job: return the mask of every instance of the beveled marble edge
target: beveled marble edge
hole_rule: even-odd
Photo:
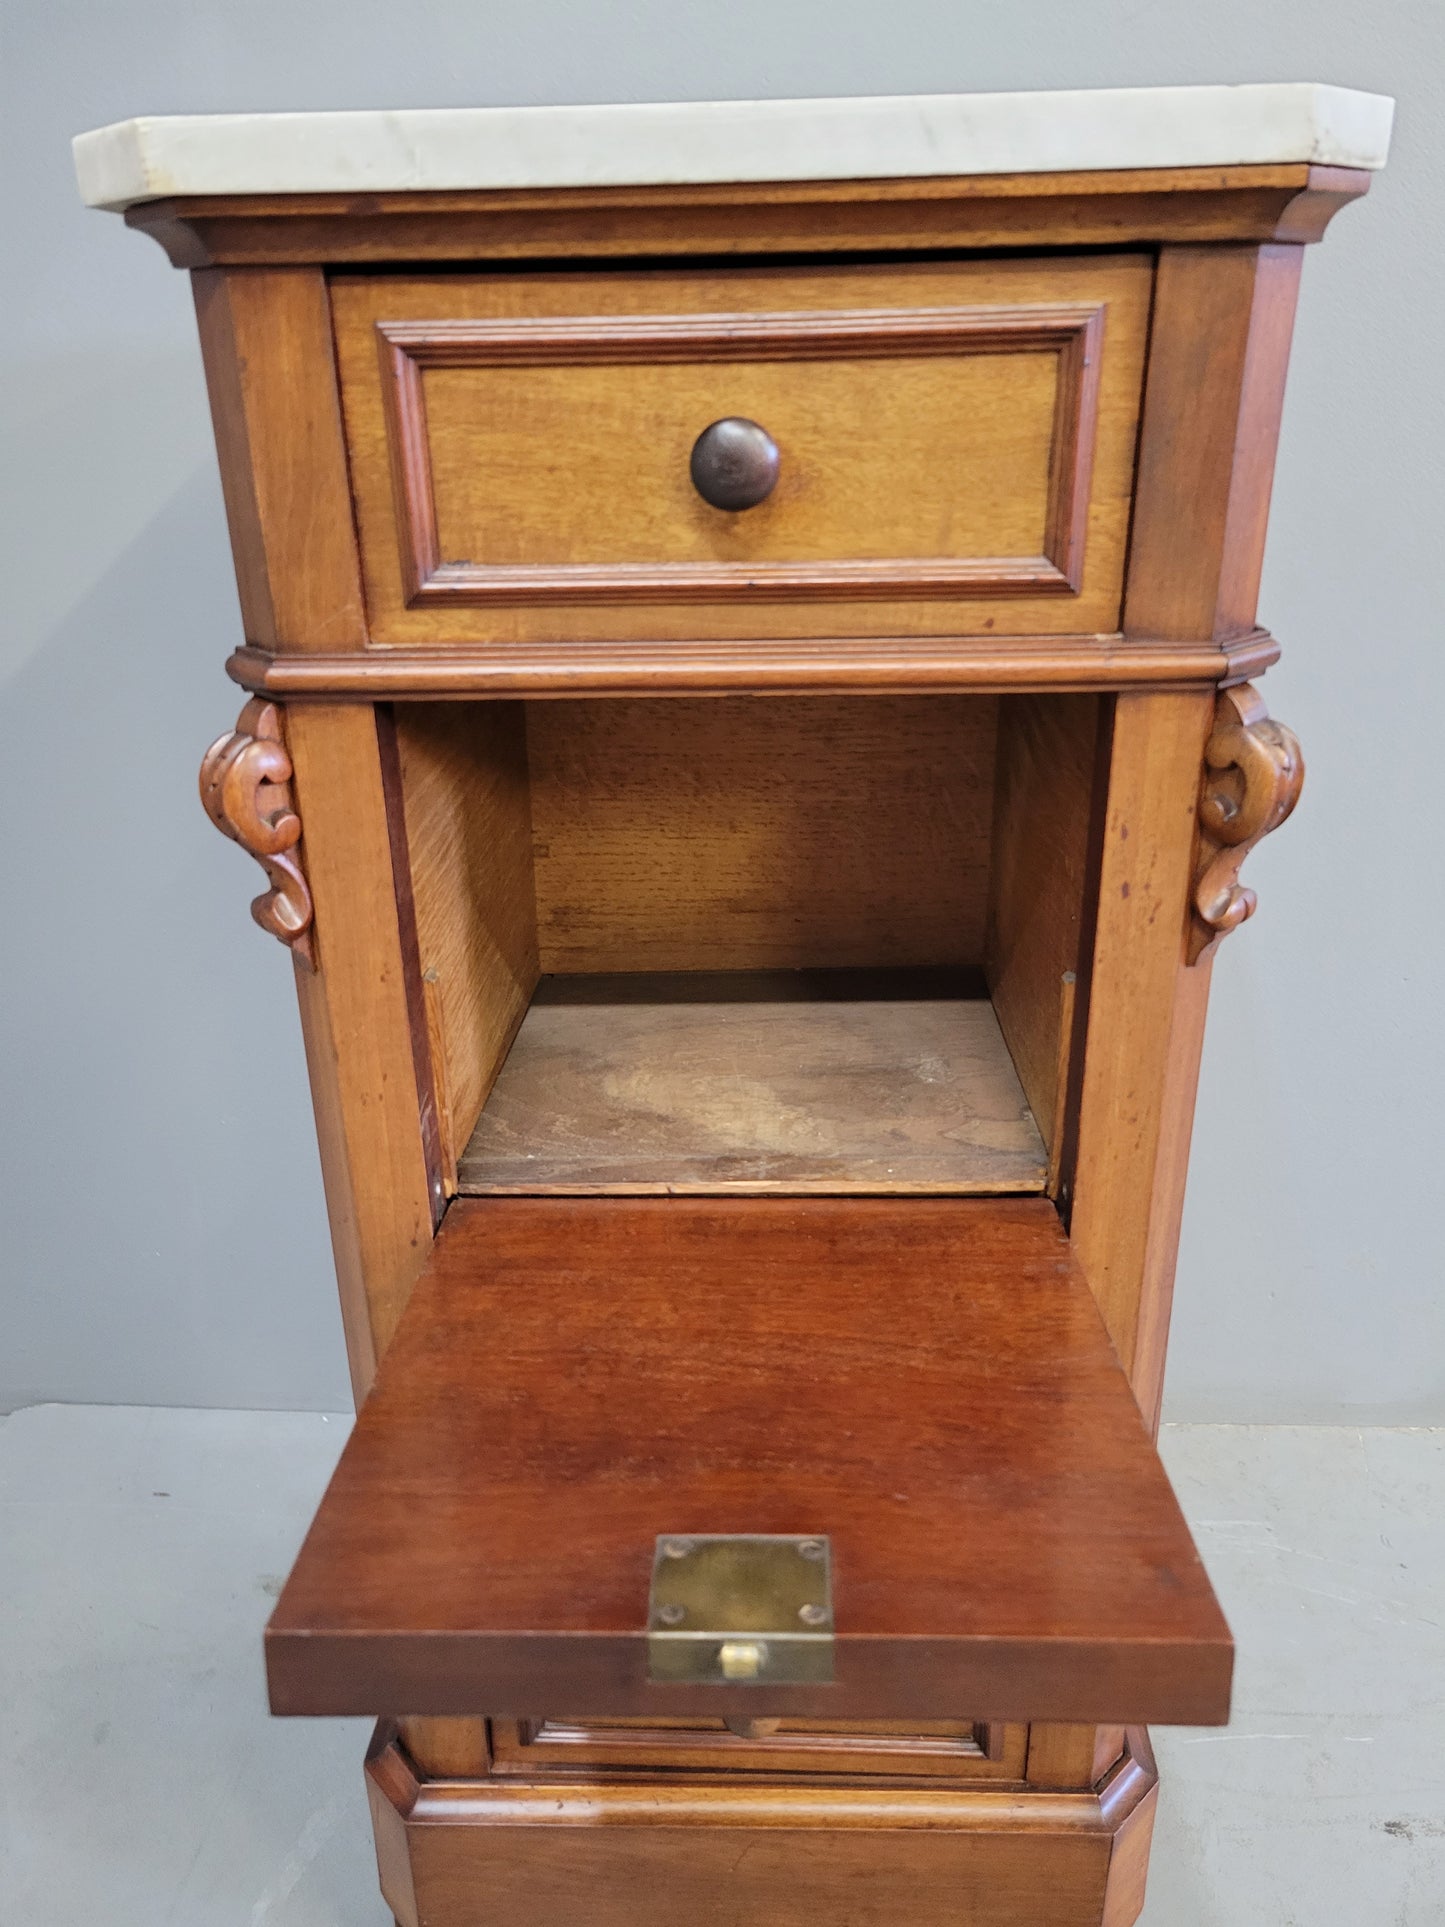
[[[158,117],[134,119],[79,135],[72,144],[81,194],[88,205],[119,210],[138,202],[172,196],[361,193],[919,177],[1310,163],[1374,170],[1386,161],[1394,104],[1389,97],[1308,83],[859,98]]]

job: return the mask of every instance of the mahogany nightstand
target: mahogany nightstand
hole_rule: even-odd
[[[402,1927],[814,1926],[1126,1927],[1141,1906],[1156,1782],[1144,1724],[1227,1718],[1232,1642],[1153,1447],[1200,1041],[1214,947],[1255,908],[1239,867],[1299,796],[1301,756],[1254,686],[1278,652],[1255,607],[1300,260],[1384,158],[1390,103],[1326,88],[132,122],[77,143],[82,184],[192,271],[245,627],[228,667],[249,700],[202,766],[205,808],[267,871],[254,913],[294,959],[359,1418],[267,1632],[274,1710],[380,1717],[367,1768],[384,1894]]]

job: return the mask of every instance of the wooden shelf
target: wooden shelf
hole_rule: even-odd
[[[1046,1187],[1047,1155],[991,1006],[978,979],[961,972],[790,972],[551,977],[541,983],[457,1169],[464,1194],[827,1193],[1037,1194]]]

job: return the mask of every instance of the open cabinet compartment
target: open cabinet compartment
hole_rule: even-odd
[[[406,704],[395,712],[412,888],[448,1187],[466,1194],[684,1192],[1035,1193],[1056,1190],[1067,1149],[1066,1105],[1082,1003],[1077,994],[1087,915],[1102,704],[1086,696],[592,700]]]
[[[1233,1648],[1184,1521],[1047,1188],[1065,1185],[1106,706],[1087,696],[510,703],[402,708],[396,723],[410,873],[444,1139],[462,1187],[538,1194],[454,1198],[267,1633],[272,1702],[278,1712],[582,1720],[986,1722],[1214,1723],[1226,1715]],[[650,1646],[652,1567],[663,1536],[814,1536],[832,1549],[829,1676],[667,1678]],[[510,1177],[487,1122],[529,1037],[560,1014],[578,1027],[567,1050],[538,1041],[529,1105],[508,1109]],[[740,1172],[737,1157],[782,1092],[813,1136],[812,1152]],[[745,1046],[754,1108],[721,1147],[716,1120],[736,1098]],[[592,1117],[578,1132],[579,1094],[590,1081]],[[893,1061],[865,1056],[891,1028]],[[655,1100],[668,1075],[687,1103]]]

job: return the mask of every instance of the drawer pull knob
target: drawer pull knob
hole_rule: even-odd
[[[706,502],[719,509],[731,511],[745,510],[761,503],[772,491],[778,479],[780,460],[779,448],[764,428],[747,418],[729,417],[711,423],[698,437],[691,452],[690,473],[694,486]]]

